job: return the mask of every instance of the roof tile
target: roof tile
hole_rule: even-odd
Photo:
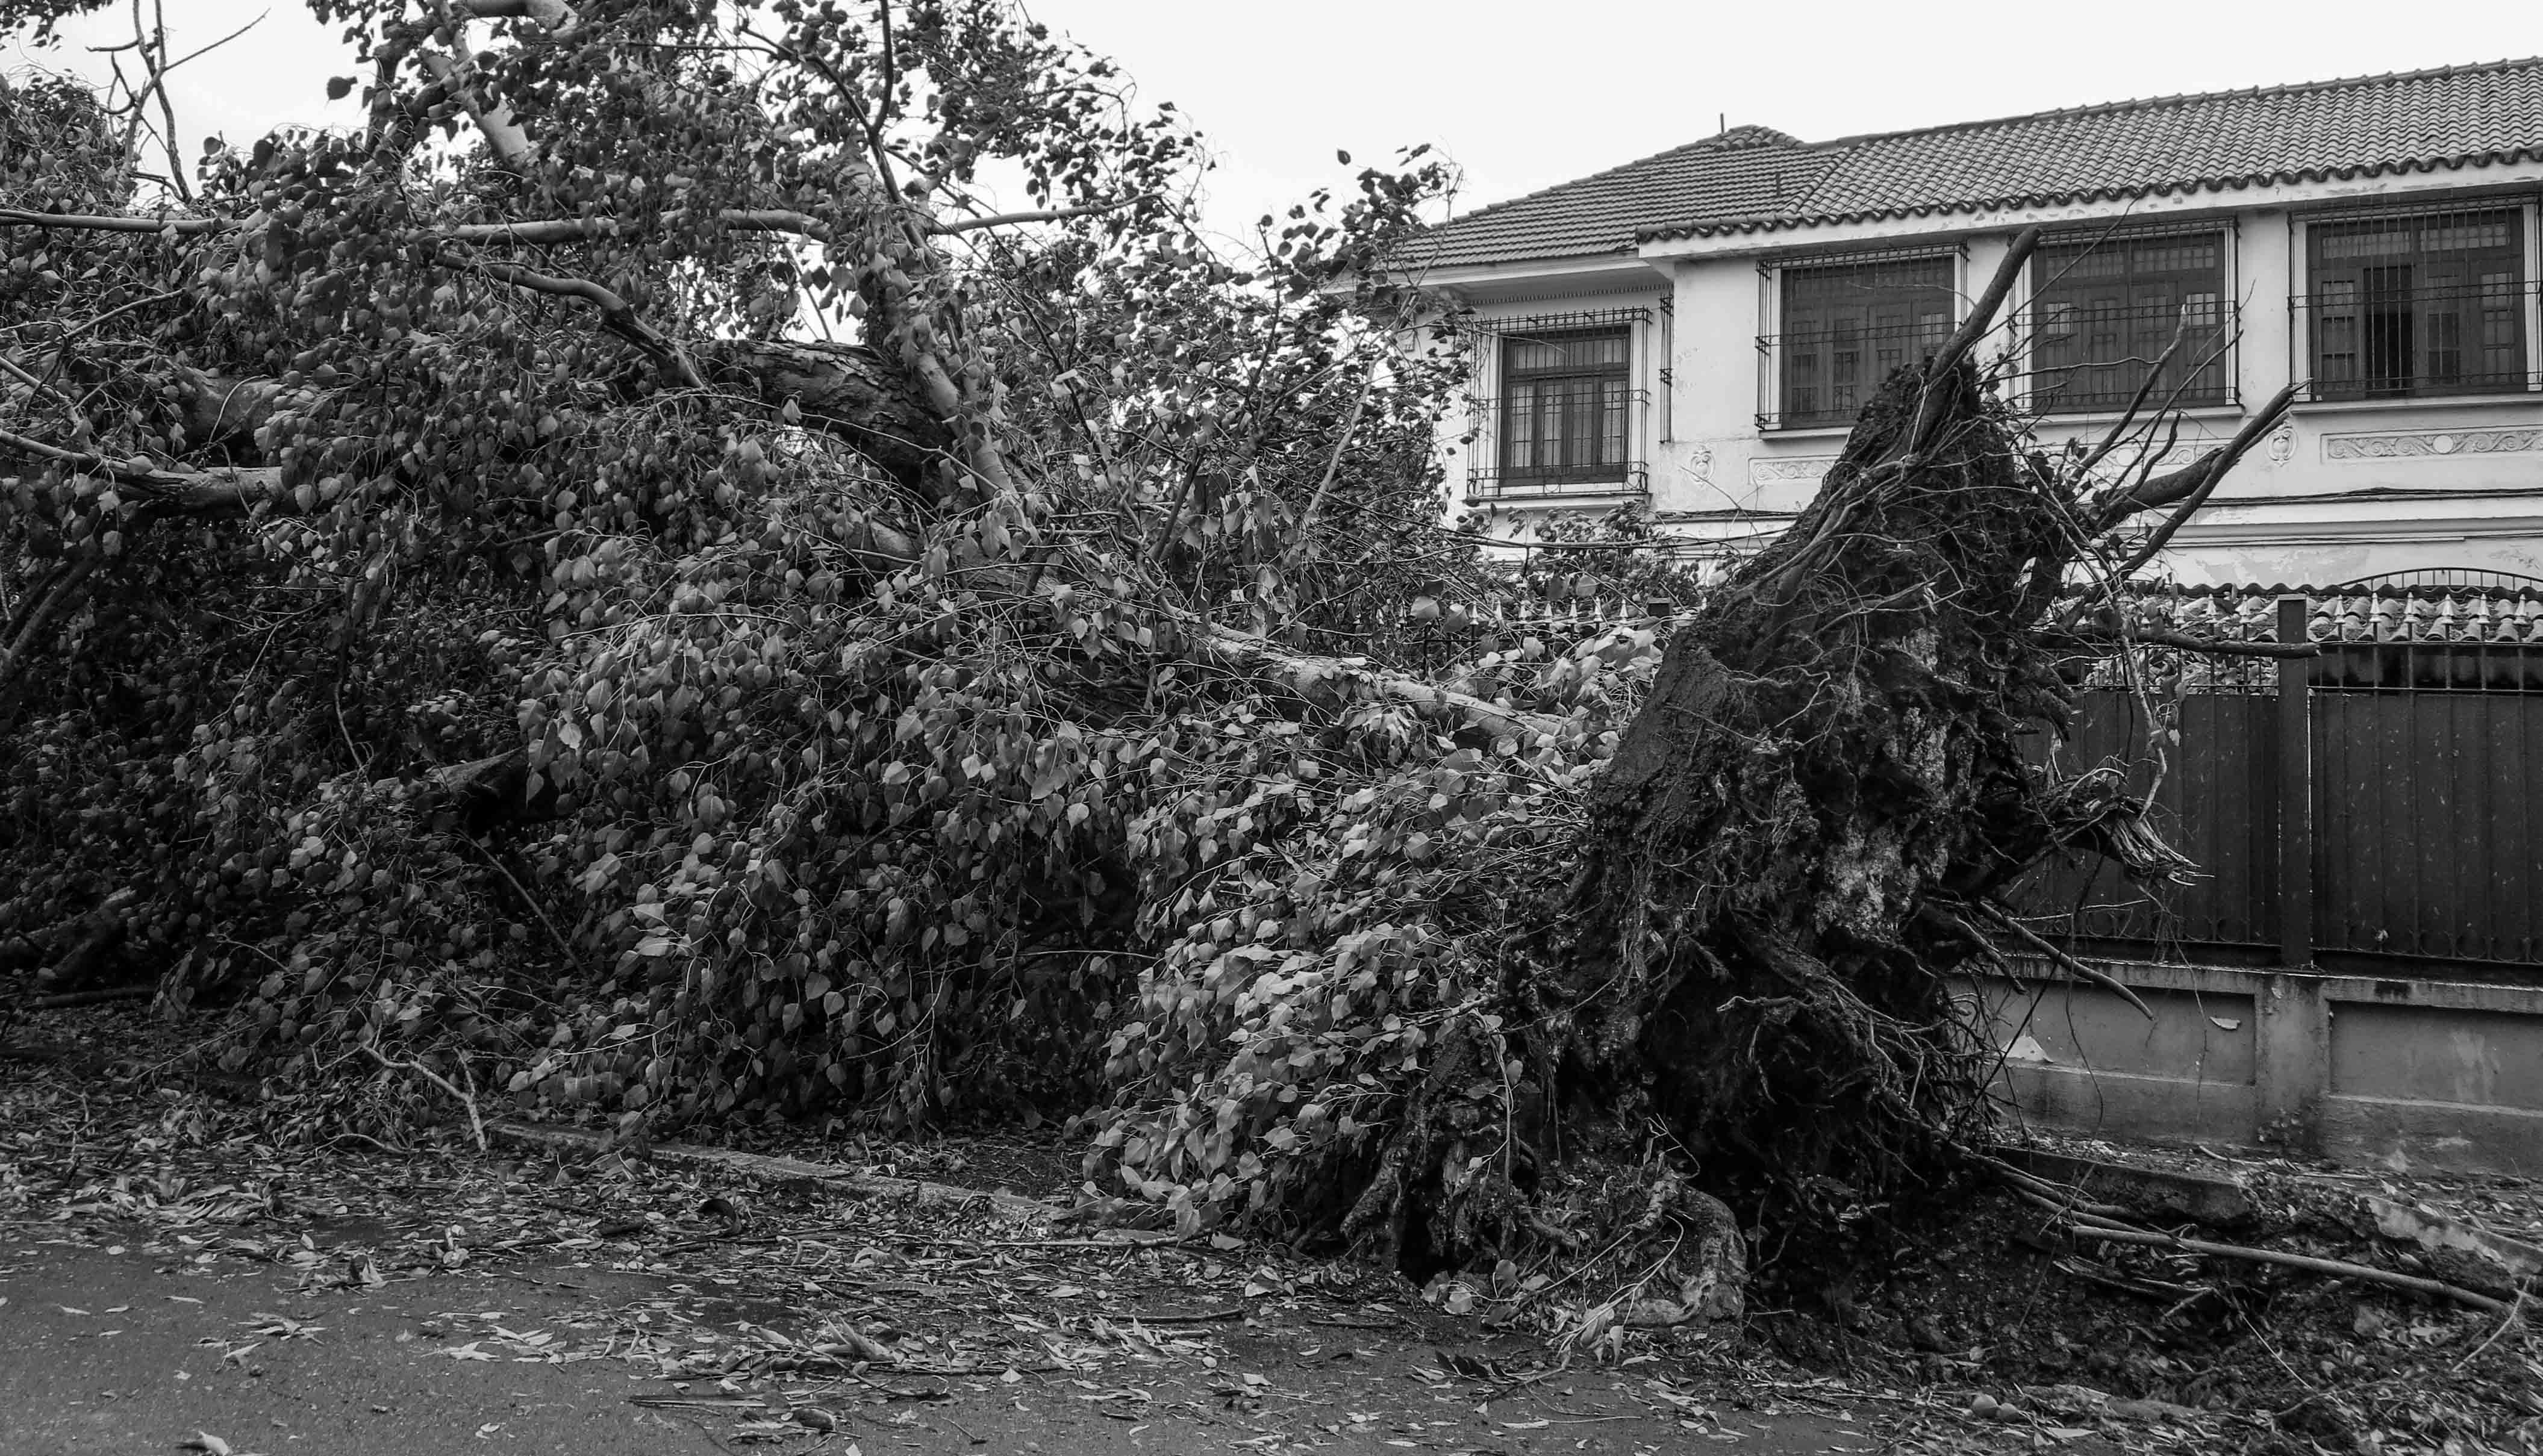
[[[1433,267],[1623,253],[1645,238],[1768,230],[1872,218],[2145,195],[2288,181],[2543,158],[2543,57],[2233,92],[2141,100],[1807,144],[1765,127],[1748,126],[1452,219],[1425,235],[1407,262]]]

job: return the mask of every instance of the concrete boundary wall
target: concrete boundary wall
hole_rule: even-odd
[[[2143,998],[2156,1015],[2151,1021],[2107,989],[2070,983],[2046,963],[2023,965],[2012,978],[1984,978],[1966,984],[2003,1057],[1998,1090],[2033,1124],[2116,1138],[2278,1147],[2392,1168],[2543,1175],[2543,987],[2120,961],[2096,961]]]

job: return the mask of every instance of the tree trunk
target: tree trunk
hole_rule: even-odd
[[[1834,1234],[1872,1207],[1907,1202],[1945,1183],[1988,1128],[1986,1042],[1951,987],[1973,966],[2002,958],[1985,926],[2020,933],[1998,896],[2061,845],[2103,851],[2140,881],[2177,874],[2185,863],[2146,830],[2118,773],[2055,779],[2024,751],[2027,734],[2065,728],[2081,667],[2071,622],[2052,620],[2061,589],[2151,554],[2108,537],[2139,509],[2171,508],[2158,543],[2284,409],[2284,397],[2264,408],[2235,443],[2181,472],[2112,489],[2036,453],[1968,359],[2027,250],[2020,246],[1966,326],[1934,360],[1895,372],[1864,414],[1813,502],[1776,544],[1736,569],[1671,640],[1650,694],[1591,789],[1573,878],[1533,919],[1545,928],[1502,960],[1509,1012],[1577,1145],[1646,1141],[1655,1116],[1711,1190],[1798,1235]],[[1421,1239],[1453,1256],[1471,1210],[1450,1206],[1418,1094],[1394,1191],[1432,1226]]]

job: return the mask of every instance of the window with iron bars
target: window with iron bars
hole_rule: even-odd
[[[2043,245],[2034,257],[2030,372],[2031,406],[2042,415],[2122,411],[2154,375],[2150,405],[2194,408],[2229,404],[2234,397],[2229,358],[2236,317],[2225,291],[2225,236],[2220,230],[2167,235],[2079,239]]]
[[[1471,498],[1641,491],[1647,483],[1639,446],[1647,392],[1633,387],[1634,328],[1649,321],[1648,308],[1632,307],[1476,322],[1468,326],[1493,352],[1498,390],[1476,402],[1476,436],[1467,490]]]
[[[1760,428],[1800,428],[1850,423],[1891,370],[1920,360],[1948,339],[1957,317],[1956,266],[1953,255],[1876,257],[1818,265],[1784,267],[1780,276],[1781,333],[1758,341],[1773,389],[1760,410]]]
[[[1630,334],[1620,328],[1505,339],[1500,442],[1503,477],[1511,481],[1582,481],[1614,476],[1626,462],[1626,400],[1630,390]]]
[[[2536,285],[2525,266],[2525,209],[2512,203],[2478,207],[2316,220],[2306,228],[2307,291],[2295,300],[2317,401],[2422,397],[2533,390],[2542,384],[2529,354],[2528,321]]]

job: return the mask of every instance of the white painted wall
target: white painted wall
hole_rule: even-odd
[[[1779,530],[1809,500],[1845,430],[1761,431],[1759,336],[1775,330],[1776,267],[1784,260],[1847,245],[1883,249],[1942,242],[1961,249],[1964,297],[1985,285],[2015,232],[2034,223],[2197,221],[2223,224],[2234,239],[2227,285],[2241,305],[2242,340],[2232,361],[2242,407],[2196,413],[2187,421],[2178,449],[2183,460],[2228,437],[2303,364],[2303,341],[2291,337],[2290,293],[2301,289],[2304,220],[2332,207],[2451,200],[2511,185],[2527,209],[2528,279],[2543,275],[2543,164],[2196,193],[2149,199],[1649,242],[1636,257],[1469,269],[1436,280],[1489,317],[1656,303],[1665,290],[1675,318],[1638,337],[1636,384],[1655,394],[1644,447],[1653,507],[1665,527],[1708,549],[1736,548]],[[2291,421],[2248,457],[2168,554],[2166,565],[2183,581],[2334,583],[2373,573],[2428,567],[2472,567],[2543,575],[2543,393],[2479,398],[2299,405]],[[1604,509],[1620,498],[1605,496],[1490,503],[1499,533],[1549,507]],[[2095,420],[2053,421],[2043,442],[2099,434]],[[1675,389],[1660,407],[1660,342],[1665,336]],[[2543,351],[2543,319],[2528,315],[2528,351]],[[1449,472],[1451,491],[1463,494],[1463,448]]]

